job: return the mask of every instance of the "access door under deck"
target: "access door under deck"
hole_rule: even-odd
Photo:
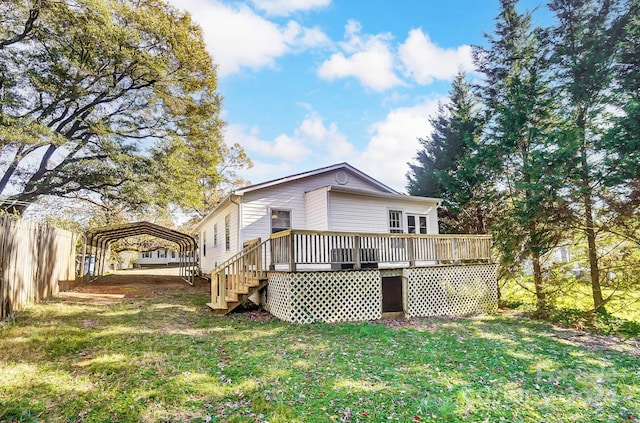
[[[403,289],[402,276],[389,276],[385,277],[382,277],[382,313],[390,313],[403,312]]]

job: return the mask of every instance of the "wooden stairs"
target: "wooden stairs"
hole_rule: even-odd
[[[215,302],[207,303],[207,306],[211,308],[216,315],[226,315],[244,303],[250,296],[263,290],[267,286],[268,282],[267,278],[262,279],[254,278],[253,280],[247,281],[238,287],[238,289],[231,288],[226,290],[224,300]],[[214,289],[212,280],[212,290]]]
[[[269,240],[262,242],[258,239],[245,242],[243,250],[216,268],[211,275],[211,302],[206,304],[218,315],[226,315],[246,301],[250,296],[263,290],[268,285],[267,272],[264,265],[266,261],[268,244]]]

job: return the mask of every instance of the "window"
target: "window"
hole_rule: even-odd
[[[423,234],[427,234],[427,220],[426,216],[412,215],[407,215],[407,232],[415,234],[416,233]]]
[[[271,233],[275,233],[286,230],[291,229],[291,212],[288,210],[281,210],[271,209]]]
[[[214,248],[217,247],[218,231],[218,225],[217,222],[214,226],[213,244]]]
[[[171,258],[174,259],[176,258],[176,252],[172,250],[171,253]]]
[[[203,231],[202,234],[202,254],[204,258],[206,255],[206,231]]]
[[[152,258],[152,252],[146,251],[148,252],[142,252],[142,258]]]
[[[157,257],[160,258],[166,258],[167,256],[166,250],[158,250],[157,253]]]
[[[402,220],[402,212],[395,210],[389,210],[389,233],[403,233]]]
[[[227,215],[224,222],[225,226],[225,247],[226,251],[230,251],[230,217],[231,216]]]
[[[403,233],[402,218],[402,211],[394,210],[389,210],[389,232],[393,234],[399,233]],[[404,248],[404,241],[405,240],[401,239],[394,238],[390,240],[390,248]]]

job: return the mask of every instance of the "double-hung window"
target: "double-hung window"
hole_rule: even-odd
[[[407,215],[407,232],[414,234],[427,234],[427,217],[422,215]]]
[[[392,234],[398,234],[403,233],[402,215],[402,211],[396,210],[389,210],[389,232]],[[392,238],[390,241],[390,248],[404,248],[404,240],[402,239]]]
[[[275,233],[286,230],[291,229],[291,214],[290,210],[283,210],[271,209],[271,233]]]
[[[389,210],[389,233],[403,233],[402,218],[402,211],[394,210]]]

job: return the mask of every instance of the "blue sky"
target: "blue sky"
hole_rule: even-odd
[[[254,164],[253,168],[242,172],[243,177],[256,183],[340,162],[347,162],[400,192],[405,192],[408,162],[412,161],[419,147],[418,138],[428,136],[430,129],[428,117],[435,113],[439,101],[445,100],[452,79],[459,68],[465,69],[474,78],[470,46],[485,43],[482,33],[492,33],[499,0],[247,0],[243,1],[195,0],[171,0],[175,6],[188,11],[202,28],[207,47],[218,67],[218,88],[224,99],[222,116],[227,123],[224,141],[242,145]],[[529,9],[543,3],[535,0],[525,0],[521,6]]]

